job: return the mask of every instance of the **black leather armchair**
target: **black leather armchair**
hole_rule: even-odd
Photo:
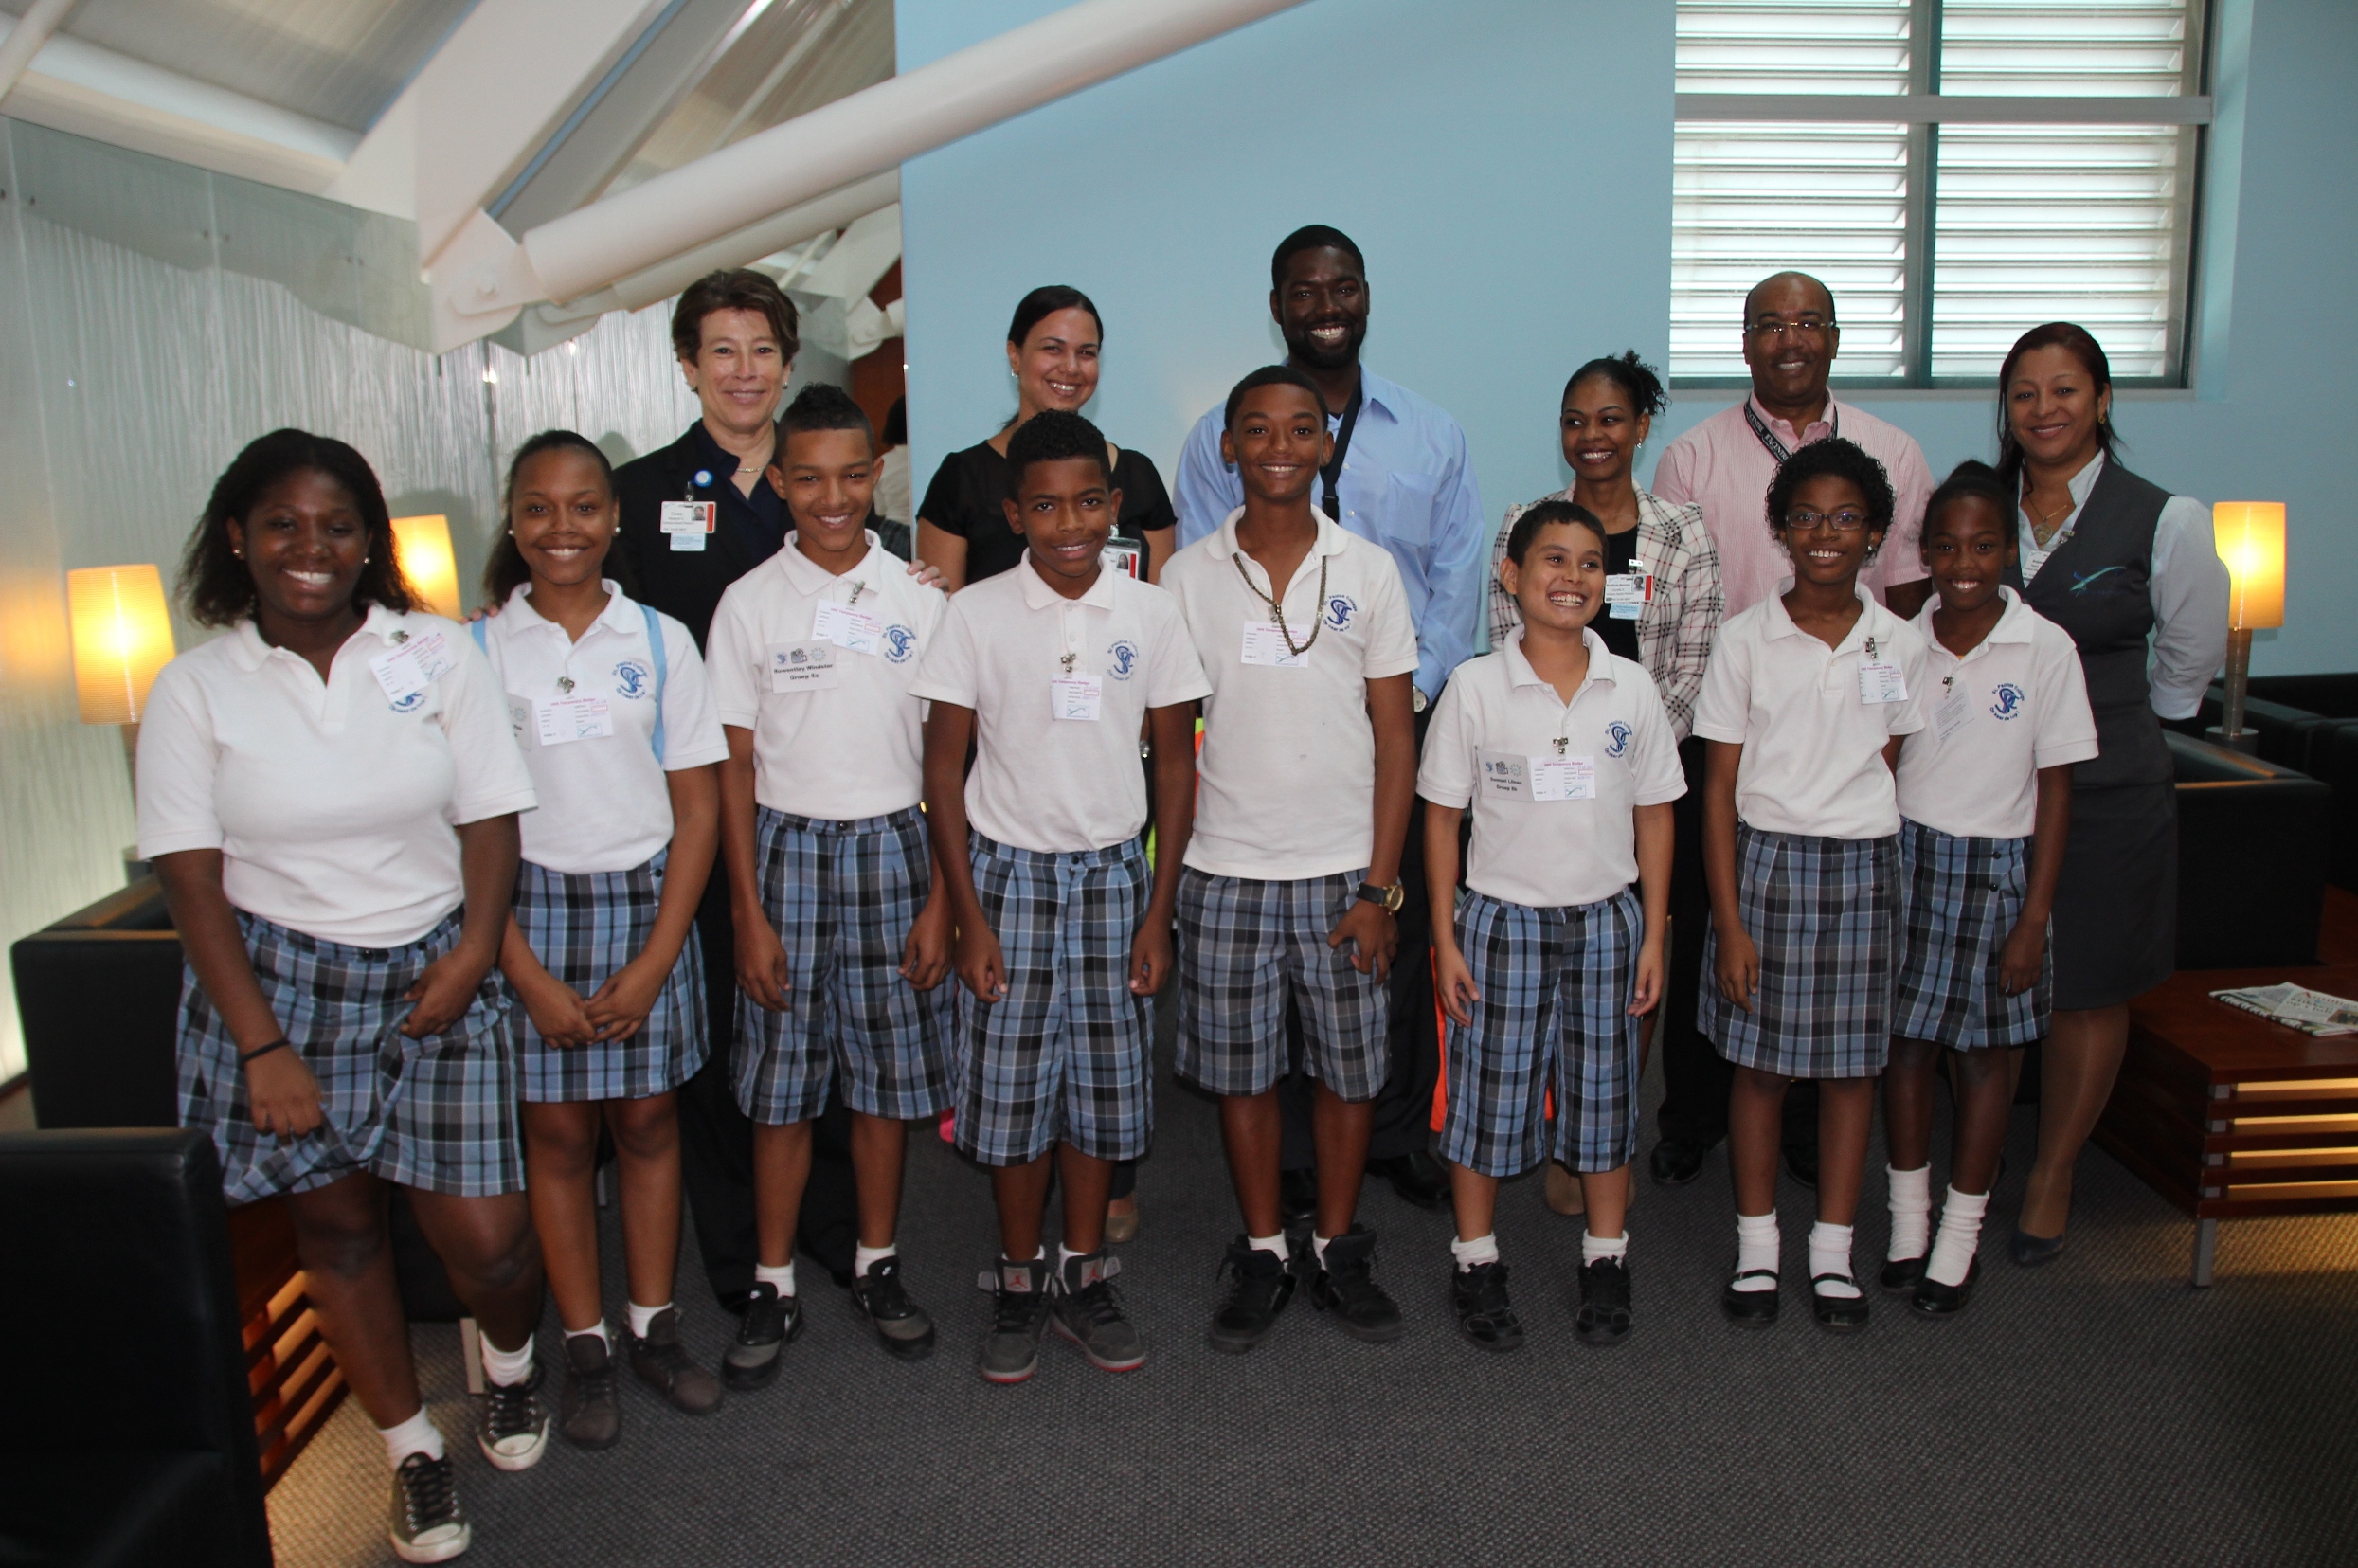
[[[2183,969],[2314,964],[2323,903],[2325,842],[2331,802],[2327,785],[2288,767],[2172,732],[2165,733],[2175,769],[2179,857],[2176,964]]]
[[[36,1132],[0,1137],[0,1248],[9,1288],[0,1290],[0,1343],[15,1347],[0,1370],[0,1563],[63,1568],[267,1568],[272,1559],[218,1168],[210,1142],[190,1131]],[[89,1354],[47,1356],[34,1348],[54,1340],[62,1324]]]
[[[2358,672],[2258,677],[2249,682],[2245,726],[2256,732],[2256,751],[2262,759],[2307,773],[2328,785],[2331,795],[2330,830],[2321,841],[2327,846],[2327,879],[2337,886],[2358,892]],[[2187,732],[2220,725],[2223,708],[2223,686],[2212,685],[2198,718],[2184,728]]]

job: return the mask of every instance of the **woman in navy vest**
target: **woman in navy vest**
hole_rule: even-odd
[[[2000,470],[2019,494],[2019,578],[2009,581],[2035,611],[2063,627],[2078,644],[2098,729],[2100,755],[2075,767],[2069,840],[2053,914],[2054,1020],[2043,1055],[2040,1138],[2010,1251],[2018,1265],[2043,1264],[2061,1253],[2077,1158],[2109,1097],[2126,1047],[2130,1000],[2173,973],[2177,853],[2173,773],[2160,720],[2192,717],[2225,653],[2229,577],[2215,550],[2207,505],[2157,488],[2115,461],[2110,369],[2104,351],[2083,327],[2053,322],[2026,332],[2007,355],[2000,376]]]

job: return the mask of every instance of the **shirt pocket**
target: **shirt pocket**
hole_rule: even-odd
[[[1383,538],[1421,549],[1431,541],[1434,500],[1442,482],[1441,475],[1396,471],[1389,475],[1379,514],[1375,520],[1376,530]]]

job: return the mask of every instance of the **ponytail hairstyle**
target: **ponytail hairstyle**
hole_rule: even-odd
[[[482,584],[492,603],[504,603],[516,588],[530,582],[531,574],[516,544],[510,522],[517,481],[522,468],[533,457],[554,450],[580,450],[593,458],[606,485],[610,502],[615,495],[613,467],[603,450],[585,437],[569,429],[548,429],[532,436],[518,448],[511,461],[502,494],[500,513],[501,527],[484,569]],[[618,576],[619,557],[610,546],[600,570],[609,576]]]
[[[1078,309],[1088,312],[1098,326],[1101,346],[1105,330],[1100,313],[1089,297],[1078,289],[1066,285],[1044,285],[1028,292],[1017,304],[1008,331],[1007,342],[1019,350],[1033,329],[1047,316],[1068,309]]]
[[[1612,382],[1629,401],[1637,415],[1649,418],[1663,411],[1668,405],[1668,399],[1658,371],[1642,361],[1634,349],[1617,356],[1596,357],[1579,367],[1565,383],[1562,398],[1567,401],[1580,383],[1594,376]]]
[[[1929,538],[1932,522],[1947,505],[1965,499],[1982,499],[1994,506],[2004,521],[2008,550],[2019,549],[2017,503],[1996,468],[1974,460],[1967,460],[1957,464],[1928,499],[1924,516],[1924,538]]]
[[[293,428],[281,428],[248,442],[219,478],[186,547],[176,586],[194,622],[223,628],[255,615],[258,596],[251,572],[230,545],[227,525],[233,520],[243,526],[266,491],[294,474],[308,471],[324,476],[347,492],[366,529],[365,563],[353,588],[352,607],[363,612],[371,604],[403,614],[425,607],[399,568],[388,511],[380,483],[365,458],[347,442]]]

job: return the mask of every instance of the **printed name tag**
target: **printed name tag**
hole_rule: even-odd
[[[1073,676],[1052,679],[1052,713],[1055,720],[1096,722],[1101,717],[1102,679],[1094,676]]]
[[[558,699],[537,705],[537,730],[542,746],[552,746],[586,739],[612,736],[614,728],[608,702],[604,696],[582,696]]]
[[[1135,540],[1110,538],[1101,553],[1101,568],[1125,575],[1134,580],[1143,580],[1145,565],[1143,551]]]
[[[1934,721],[1938,737],[1943,740],[1948,739],[1971,717],[1971,699],[1965,686],[1951,684],[1943,699],[1935,709]]]
[[[813,637],[855,653],[873,655],[877,652],[883,625],[876,616],[830,601],[822,601],[817,608]]]
[[[1903,673],[1899,664],[1863,658],[1859,667],[1860,701],[1870,705],[1893,703],[1908,700]]]
[[[835,688],[840,678],[840,669],[836,663],[837,646],[824,640],[774,646],[769,651],[769,674],[773,694]]]
[[[411,638],[404,644],[427,681],[437,680],[456,668],[457,660],[441,633],[432,632]]]
[[[1531,759],[1523,755],[1484,750],[1478,752],[1478,765],[1482,777],[1482,787],[1485,793],[1499,799],[1532,800],[1530,773]]]
[[[408,712],[431,683],[409,646],[402,646],[369,659],[369,667],[381,685],[390,705],[398,711]]]
[[[1651,599],[1652,579],[1636,571],[1626,574],[1609,575],[1606,580],[1606,600],[1611,620],[1639,620],[1642,606]]]
[[[1288,668],[1305,668],[1307,663],[1307,648],[1298,654],[1291,651],[1287,640],[1285,630],[1273,622],[1248,622],[1243,627],[1241,658],[1244,664]]]
[[[1587,800],[1595,798],[1595,771],[1593,756],[1536,756],[1529,759],[1532,800],[1539,802]]]
[[[701,551],[705,550],[707,538],[716,528],[717,502],[662,501],[659,508],[659,529],[669,537],[671,550],[675,551]]]

